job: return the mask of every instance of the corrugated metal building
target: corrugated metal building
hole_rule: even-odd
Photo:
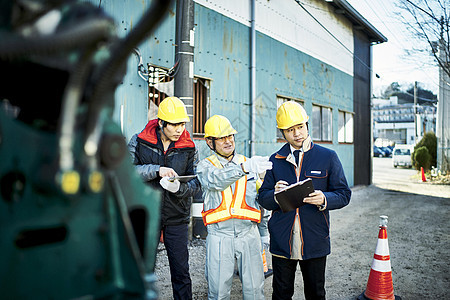
[[[281,134],[277,131],[275,117],[277,108],[283,101],[290,100],[300,101],[310,116],[310,133],[315,141],[335,150],[341,159],[350,185],[371,184],[371,117],[370,106],[371,84],[371,45],[388,40],[344,0],[284,0],[274,1],[262,0],[246,1],[194,0],[194,91],[193,134],[202,159],[210,153],[202,138],[203,125],[207,118],[215,114],[226,115],[238,131],[236,138],[237,152],[247,155],[269,155],[282,146]],[[115,115],[127,139],[144,128],[148,119],[153,117],[156,105],[167,95],[173,95],[173,81],[165,72],[175,66],[175,48],[177,16],[174,4],[164,21],[130,58],[128,64],[128,71],[121,86],[117,90]],[[101,6],[117,20],[119,35],[126,35],[150,2],[126,0],[100,2]],[[137,70],[140,58],[147,76],[139,76]],[[143,78],[158,78],[158,83],[149,85]]]

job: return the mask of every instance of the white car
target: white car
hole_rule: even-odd
[[[412,164],[411,155],[413,151],[413,146],[411,145],[395,145],[394,150],[393,148],[393,153],[392,157],[393,165],[396,169],[397,166],[404,166],[410,168],[412,167]]]

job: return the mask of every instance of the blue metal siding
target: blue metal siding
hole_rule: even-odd
[[[357,166],[354,165],[354,147],[353,145],[343,144],[340,144],[336,145],[332,146],[334,147],[329,147],[336,151],[343,167],[349,186],[353,186],[354,184],[354,170]],[[324,145],[327,146],[329,145]]]
[[[325,146],[335,150],[338,154],[344,167],[349,184],[353,186],[353,145],[338,144],[338,109],[353,112],[353,77],[310,56],[261,33],[257,33],[256,74],[256,129],[255,154],[260,155],[269,155],[279,149],[283,143],[276,143],[276,95],[298,98],[304,100],[305,108],[310,116],[313,103],[333,108],[333,143]],[[248,155],[250,131],[250,28],[200,5],[196,5],[195,10],[196,35],[195,40],[195,74],[213,79],[210,91],[210,106],[209,116],[220,114],[227,116],[238,131],[236,138],[236,148],[238,152]],[[203,141],[198,144],[202,158],[210,153]]]
[[[210,88],[210,99],[208,117],[217,114],[226,116],[238,132],[236,136],[236,150],[241,153],[246,153],[248,148],[249,127],[250,121],[250,88],[250,51],[249,28],[216,12],[197,4],[195,4],[195,21],[197,25],[195,31],[195,49],[194,63],[196,75],[213,79]],[[201,155],[207,156],[210,152],[204,142],[198,143]]]
[[[327,146],[337,151],[344,167],[349,184],[353,186],[353,145],[341,145],[337,143],[338,121],[338,109],[353,112],[353,80],[352,76],[261,33],[257,33],[256,76],[256,135],[255,148],[257,155],[268,155],[279,149],[283,143],[276,143],[276,99],[277,95],[299,98],[305,101],[305,108],[310,115],[313,103],[333,107],[333,143]],[[238,132],[236,136],[236,150],[249,156],[250,122],[251,103],[250,94],[250,28],[203,6],[195,4],[195,40],[194,75],[211,78],[210,99],[208,106],[208,117],[218,113],[228,117]],[[137,57],[132,53],[128,62],[127,73],[116,93],[116,107],[114,115],[115,120],[120,122],[120,108],[123,104],[123,132],[127,140],[135,133],[141,131],[147,122],[148,100],[148,89],[146,83],[137,74]],[[169,68],[174,64],[174,48],[176,19],[174,6],[161,24],[146,41],[139,46],[145,66],[149,63]],[[102,7],[117,20],[119,36],[125,36],[139,20],[149,1],[128,1],[102,2]],[[195,140],[199,149],[200,159],[210,155],[210,151],[203,140]]]
[[[148,120],[148,87],[146,82],[137,73],[138,60],[136,54],[131,54],[127,64],[127,70],[122,82],[118,87],[116,91],[114,118],[115,121],[120,124],[120,116],[121,106],[123,109],[123,133],[128,141],[134,133],[140,132],[145,126]],[[174,63],[175,41],[175,0],[173,6],[160,24],[138,48],[142,55],[143,64],[146,68],[148,63],[168,68],[172,67]],[[150,5],[151,0],[124,0],[122,1],[102,1],[101,6],[104,11],[114,18],[117,25],[117,33],[119,37],[125,37],[139,21],[142,15]],[[99,1],[87,0],[89,2],[98,5]]]

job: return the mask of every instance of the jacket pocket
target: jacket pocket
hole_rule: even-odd
[[[326,170],[309,170],[305,171],[305,174],[306,178],[311,178],[313,182],[314,188],[316,190],[327,191],[328,183],[328,170],[324,169]]]
[[[328,170],[308,170],[306,171],[305,172],[305,176],[311,178],[326,178],[328,175]]]

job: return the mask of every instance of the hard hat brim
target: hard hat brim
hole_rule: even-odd
[[[278,129],[282,129],[283,130],[288,129],[294,126],[302,124],[306,124],[308,122],[309,118],[309,116],[304,122],[296,123],[289,126],[285,125],[287,126],[281,126],[283,127],[277,126]]]

